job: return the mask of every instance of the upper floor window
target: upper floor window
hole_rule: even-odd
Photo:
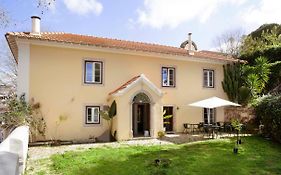
[[[86,124],[99,124],[100,122],[100,107],[98,106],[86,106]]]
[[[100,61],[85,61],[84,79],[84,83],[91,84],[102,84],[103,72],[103,63]]]
[[[203,87],[212,88],[214,88],[214,70],[207,69],[203,69]]]
[[[175,87],[175,68],[171,67],[162,67],[162,86],[165,87]]]

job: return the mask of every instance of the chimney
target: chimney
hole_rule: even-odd
[[[192,36],[191,38],[192,34],[193,33],[188,33],[188,49],[189,55],[194,55],[194,51],[192,49]]]
[[[40,22],[41,18],[37,16],[33,16],[31,17],[32,21],[32,27],[31,34],[38,35],[40,35]]]

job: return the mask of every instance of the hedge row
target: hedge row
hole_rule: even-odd
[[[264,98],[259,102],[255,108],[256,108],[256,114],[257,118],[264,126],[264,133],[268,136],[269,136],[273,139],[281,143],[281,94],[277,95],[274,95],[268,96]]]

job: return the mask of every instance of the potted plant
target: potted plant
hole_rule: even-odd
[[[173,117],[173,115],[166,115],[166,110],[164,110],[163,113],[163,119],[165,119],[163,120],[168,119]],[[163,125],[164,124],[170,125],[169,124],[171,123],[167,121],[164,121]],[[164,125],[163,130],[165,132],[166,132],[166,128]]]
[[[100,113],[103,118],[104,119],[108,121],[109,129],[109,135],[110,141],[115,141],[116,130],[114,133],[114,137],[111,132],[112,130],[112,119],[116,116],[117,112],[116,101],[114,100],[109,108],[109,109],[101,111],[100,112]]]
[[[234,149],[233,150],[233,151],[236,155],[238,152],[238,144],[239,144],[243,143],[241,141],[241,139],[239,134],[241,130],[241,124],[239,120],[237,119],[232,119],[231,124],[232,126],[235,130],[237,134],[237,137]]]

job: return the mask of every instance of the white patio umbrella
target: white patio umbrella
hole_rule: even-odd
[[[189,104],[189,106],[205,108],[216,108],[226,106],[242,106],[236,103],[232,103],[234,102],[229,101],[216,97],[212,97],[204,100],[199,101]]]

